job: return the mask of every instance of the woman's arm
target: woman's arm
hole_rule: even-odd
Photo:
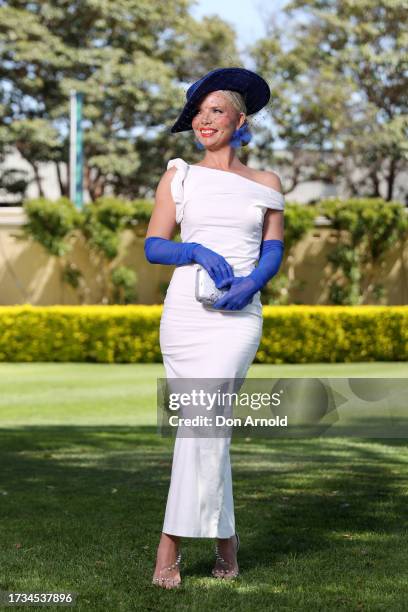
[[[161,237],[167,239],[171,239],[174,234],[177,225],[176,220],[176,207],[171,195],[171,183],[174,175],[177,171],[177,168],[173,166],[164,173],[159,182],[155,194],[155,202],[152,214],[148,226],[146,234],[146,238],[152,236]]]
[[[284,211],[269,209],[268,208],[264,216],[263,231],[262,241],[274,239],[284,241]],[[266,186],[268,186],[280,193],[283,193],[281,182],[279,176],[272,172],[262,172]]]
[[[262,240],[264,241],[273,239],[284,240],[284,215],[283,211],[278,210],[268,209],[265,214],[264,218],[263,233]]]
[[[155,202],[153,210],[146,233],[144,248],[146,259],[151,263],[157,264],[178,265],[182,265],[193,263],[193,252],[198,243],[178,243],[171,240],[177,226],[176,219],[176,206],[171,194],[171,183],[174,175],[177,171],[177,168],[173,166],[166,171],[161,178],[157,187],[155,195]]]

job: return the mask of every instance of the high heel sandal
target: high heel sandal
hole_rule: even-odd
[[[159,575],[160,576],[154,576],[152,580],[152,584],[158,585],[158,586],[166,588],[177,588],[181,585],[181,580],[174,578],[167,577]],[[159,572],[160,575],[164,572],[168,572],[179,567],[181,559],[181,552],[179,552],[174,563],[166,567],[162,568]]]
[[[239,574],[239,572],[231,567],[231,563],[225,561],[219,552],[218,543],[215,547],[216,562],[221,563],[224,567],[220,569],[213,569],[212,574],[215,578],[229,580],[236,578]],[[236,547],[235,556],[237,555],[240,545],[240,541],[238,533],[235,534],[236,542]]]

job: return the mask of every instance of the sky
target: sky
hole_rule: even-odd
[[[237,32],[238,38],[238,46],[241,51],[246,45],[250,45],[253,41],[262,37],[266,34],[264,24],[270,14],[276,15],[287,0],[238,0],[201,0],[197,0],[197,4],[191,8],[191,14],[196,18],[200,18],[205,15],[215,14],[219,15],[222,19],[232,24]]]

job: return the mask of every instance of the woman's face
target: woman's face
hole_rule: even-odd
[[[192,126],[197,140],[207,148],[213,149],[217,149],[221,146],[229,144],[232,134],[245,122],[245,114],[238,112],[221,92],[216,91],[208,94],[203,99],[198,106],[198,109],[192,121]]]

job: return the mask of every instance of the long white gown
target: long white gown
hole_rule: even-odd
[[[257,351],[262,333],[262,306],[259,292],[254,296],[253,301],[240,311],[216,311],[202,305],[195,297],[195,276],[197,263],[176,267],[166,294],[160,325],[160,345],[167,378],[244,379]],[[231,172],[187,164],[181,157],[168,161],[167,169],[176,165],[177,171],[172,179],[171,191],[176,207],[176,220],[180,225],[182,242],[196,242],[221,254],[233,268],[235,276],[246,276],[252,271],[258,261],[265,213],[268,208],[284,210],[284,196],[276,190]],[[230,538],[235,532],[235,522],[230,458],[230,437],[177,437],[175,441],[170,484],[162,532],[176,536],[214,538]]]

